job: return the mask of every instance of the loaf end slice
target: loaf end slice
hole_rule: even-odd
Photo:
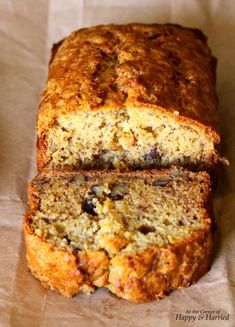
[[[41,173],[30,183],[30,211],[25,215],[24,226],[28,265],[33,275],[40,280],[43,286],[56,290],[63,295],[69,297],[81,292],[91,292],[97,287],[106,287],[119,296],[134,302],[144,302],[162,298],[172,290],[187,286],[198,281],[209,269],[212,253],[210,183],[209,176],[205,172],[195,173],[173,167],[169,170],[128,172],[110,171],[103,172],[95,171],[74,173],[54,172]]]

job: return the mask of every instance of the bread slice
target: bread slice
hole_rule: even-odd
[[[97,287],[106,287],[119,296],[134,302],[142,302],[162,298],[171,290],[188,286],[196,281],[208,271],[211,260],[212,245],[210,199],[210,179],[206,172],[194,173],[173,167],[168,170],[127,172],[111,171],[101,172],[97,171],[65,172],[53,171],[39,174],[30,184],[30,211],[25,215],[24,228],[28,265],[33,275],[40,280],[43,286],[56,290],[63,295],[69,297],[81,292],[91,292]]]
[[[163,25],[130,24],[128,25],[105,25],[78,30],[54,46],[49,71],[47,84],[42,95],[37,124],[38,142],[38,168],[61,169],[92,169],[111,168],[126,169],[141,168],[145,169],[167,167],[174,164],[200,169],[213,169],[219,159],[216,147],[220,140],[217,124],[217,99],[215,87],[216,75],[216,61],[207,45],[206,38],[199,30],[169,24]]]

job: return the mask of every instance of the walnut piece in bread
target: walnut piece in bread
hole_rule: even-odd
[[[208,271],[211,261],[212,247],[210,191],[210,178],[206,172],[194,173],[174,167],[168,170],[128,172],[122,173],[118,171],[65,172],[53,171],[39,174],[30,184],[30,210],[25,217],[24,228],[28,265],[33,275],[39,279],[43,286],[56,290],[63,295],[69,297],[81,292],[91,292],[97,287],[106,287],[119,296],[134,302],[143,302],[162,298],[172,290],[190,285],[195,282]]]
[[[42,95],[37,124],[38,142],[38,168],[61,169],[91,169],[114,168],[122,169],[167,167],[174,164],[201,169],[213,169],[220,159],[216,147],[220,140],[217,125],[217,99],[215,87],[216,77],[216,61],[207,45],[206,38],[199,30],[168,24],[163,25],[129,24],[127,25],[107,25],[85,28],[74,32],[54,47],[47,83]]]

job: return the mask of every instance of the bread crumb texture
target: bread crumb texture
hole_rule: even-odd
[[[141,302],[161,298],[173,289],[187,286],[196,281],[208,270],[211,256],[211,219],[209,213],[209,200],[210,187],[209,178],[206,173],[193,173],[173,168],[168,171],[157,171],[124,173],[110,172],[53,173],[41,174],[32,181],[30,202],[31,208],[25,219],[25,233],[28,263],[33,274],[40,279],[43,285],[57,290],[65,296],[71,296],[81,291],[90,292],[97,286],[106,286],[117,295],[135,302]]]
[[[87,28],[74,32],[54,48],[47,84],[42,95],[38,119],[38,163],[40,170],[45,166],[52,168],[63,168],[67,167],[84,169],[103,168],[146,168],[168,166],[172,164],[212,166],[219,159],[214,145],[220,141],[217,129],[217,101],[215,89],[215,77],[216,61],[207,45],[205,36],[198,30],[185,28],[174,25],[158,25],[130,24],[128,25],[110,25]]]
[[[172,164],[200,166],[208,167],[216,162],[218,156],[214,148],[214,143],[206,133],[196,126],[189,126],[185,123],[177,123],[175,119],[163,114],[158,115],[150,110],[126,109],[117,111],[107,111],[81,112],[57,119],[58,124],[49,130],[47,136],[47,150],[46,155],[49,168],[79,167],[84,169],[99,168],[141,168],[166,167]]]

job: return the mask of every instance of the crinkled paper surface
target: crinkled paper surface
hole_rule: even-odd
[[[23,0],[0,0],[0,36],[1,40],[0,63],[0,90],[1,94],[0,129],[0,275],[0,326],[24,327],[99,326],[151,327],[162,326],[235,326],[234,308],[235,298],[235,261],[234,257],[235,243],[235,63],[235,2],[231,0],[173,0],[169,1],[159,0],[121,0],[117,1],[105,0]],[[127,23],[130,22],[171,22],[202,29],[209,39],[209,44],[218,60],[218,89],[222,136],[222,153],[230,160],[230,166],[223,170],[221,183],[215,198],[215,214],[218,224],[215,240],[215,257],[210,272],[196,284],[186,289],[175,291],[167,298],[158,302],[136,305],[115,297],[102,288],[91,296],[79,295],[72,299],[65,299],[54,292],[43,289],[37,280],[32,277],[26,266],[25,249],[22,233],[22,216],[27,206],[27,183],[36,172],[35,161],[35,124],[40,93],[45,82],[51,45],[64,37],[73,30],[81,27],[103,23]],[[213,312],[217,320],[211,320],[212,316],[205,316],[208,311]],[[229,320],[222,320],[222,314],[229,315]]]

